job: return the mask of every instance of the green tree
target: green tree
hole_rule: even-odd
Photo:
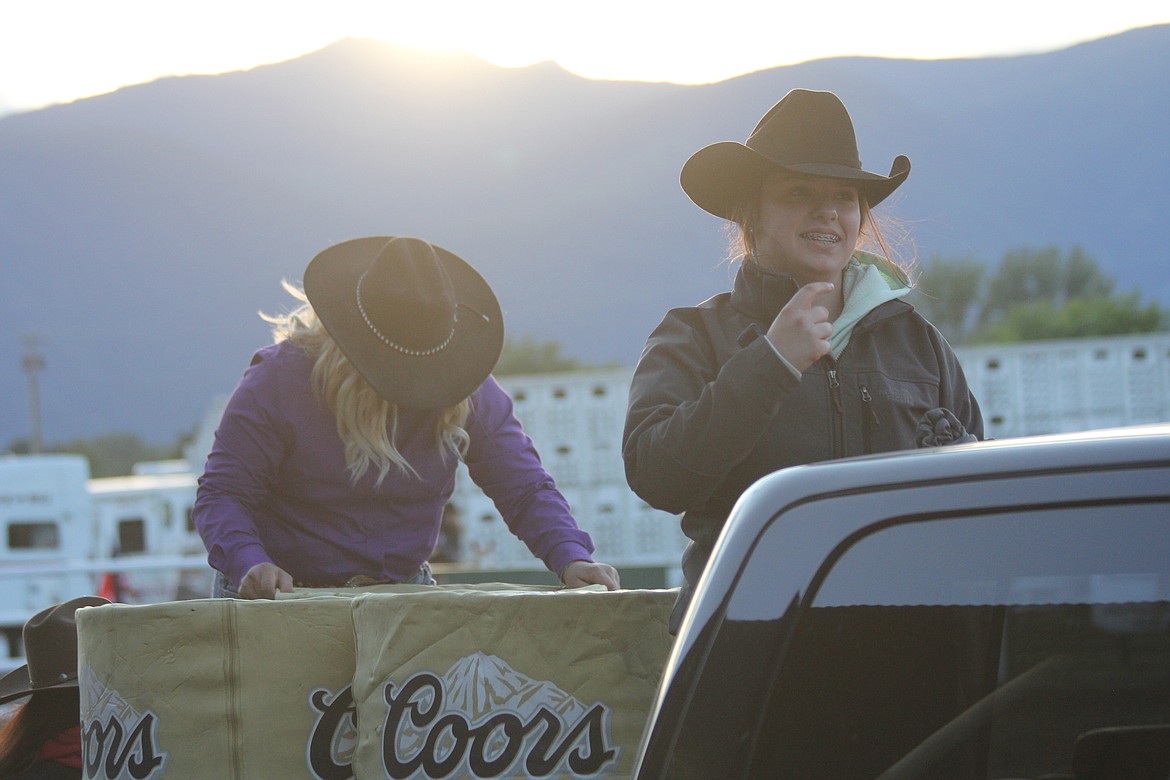
[[[981,294],[981,289],[987,270],[985,265],[974,257],[955,259],[936,256],[921,267],[915,286],[913,303],[943,334],[951,343],[959,343],[963,341]]]
[[[1006,253],[992,274],[986,277],[986,269],[975,258],[951,259],[936,257],[922,268],[913,302],[952,343],[995,343],[1117,335],[1158,331],[1170,328],[1170,317],[1157,303],[1142,304],[1138,293],[1116,294],[1115,281],[1103,272],[1096,260],[1077,247],[1064,254],[1057,246],[1038,249],[1021,248]]]
[[[512,375],[550,373],[598,367],[563,355],[561,343],[554,341],[537,342],[532,336],[526,336],[517,341],[506,341],[500,358],[493,372],[497,375]]]
[[[1058,247],[1051,246],[1037,250],[1022,248],[1007,252],[989,280],[979,313],[978,324],[981,328],[1006,317],[1015,306],[1047,302],[1057,309],[1077,298],[1107,298],[1113,294],[1114,281],[1105,275],[1095,260],[1077,246],[1064,256]]]
[[[79,454],[87,457],[92,477],[103,477],[129,475],[135,463],[146,461],[181,458],[181,440],[172,445],[153,445],[144,443],[138,436],[128,433],[113,433],[90,439],[77,439],[44,447],[42,452],[60,454]],[[10,442],[9,449],[16,454],[29,454],[31,450],[30,443],[23,438]]]
[[[1061,305],[1044,300],[1018,304],[1009,309],[1001,318],[976,328],[967,338],[971,343],[1008,343],[1054,339],[1067,339],[1155,332],[1166,328],[1166,316],[1158,305],[1153,303],[1142,306],[1137,292],[1125,295],[1083,297],[1074,298]]]

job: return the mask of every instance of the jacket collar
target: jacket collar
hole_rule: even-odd
[[[788,273],[768,270],[745,258],[739,265],[732,289],[730,303],[736,311],[753,320],[769,324],[798,289],[795,279]],[[860,296],[868,299],[860,309],[853,312],[847,327],[837,329],[843,332],[835,351],[835,356],[840,354],[848,340],[848,334],[854,331],[864,332],[883,320],[914,310],[911,305],[900,299],[911,290],[896,280],[890,283],[873,284],[882,289],[882,295],[868,295]],[[863,263],[848,291],[847,298],[867,287],[856,283],[862,278],[875,276]]]
[[[746,257],[739,265],[734,282],[730,301],[733,308],[742,314],[752,319],[771,322],[796,291],[798,285],[789,273],[772,271],[764,268]]]

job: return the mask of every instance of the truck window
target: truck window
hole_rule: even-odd
[[[799,615],[790,647],[782,662],[754,753],[753,774],[797,778],[1021,778],[1082,776],[1101,733],[1129,738],[1153,733],[1163,746],[1170,741],[1170,505],[1076,507],[894,524],[855,540],[825,571],[809,607]]]

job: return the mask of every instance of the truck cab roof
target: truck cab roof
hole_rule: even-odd
[[[723,530],[672,649],[640,752],[638,777],[1001,778],[1087,776],[1107,753],[1147,751],[1170,758],[1170,425],[1159,425],[936,448],[801,466],[769,474],[744,493]]]

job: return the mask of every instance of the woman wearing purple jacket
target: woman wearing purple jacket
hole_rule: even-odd
[[[454,489],[457,462],[464,461],[473,480],[493,501],[511,530],[568,587],[599,584],[615,590],[620,582],[614,567],[592,561],[593,542],[579,527],[513,412],[511,400],[490,375],[502,349],[503,327],[499,304],[490,287],[469,264],[446,250],[415,238],[369,237],[342,242],[319,253],[305,270],[304,291],[285,285],[304,304],[286,316],[270,317],[277,343],[259,350],[227,404],[198,487],[194,518],[218,575],[214,595],[268,599],[295,586],[336,587],[355,582],[434,583],[427,561],[435,547],[444,508]]]

